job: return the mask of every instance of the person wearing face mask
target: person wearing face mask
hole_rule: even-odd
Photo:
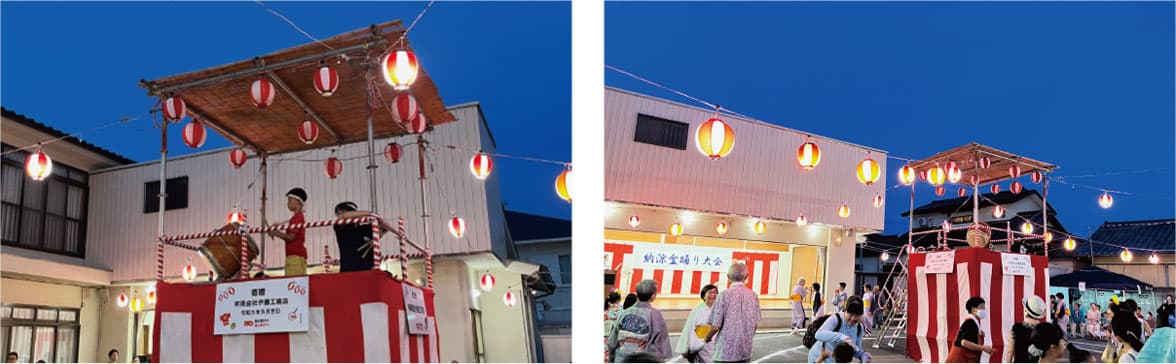
[[[718,288],[711,283],[701,288],[700,296],[703,301],[692,310],[683,328],[676,348],[683,358],[692,363],[704,363],[710,361],[714,344],[705,342],[704,338],[709,333],[710,327],[707,323],[718,294]]]
[[[1031,344],[1028,349],[1029,353],[1039,359],[1031,362],[1050,363],[1056,363],[1066,350],[1068,346],[1068,342],[1063,338],[1064,334],[1061,328],[1053,323],[1046,322],[1038,324],[1034,327],[1031,335]]]
[[[830,363],[834,361],[836,355],[829,355],[824,353],[836,353],[838,346],[844,343],[852,346],[854,358],[858,358],[864,363],[872,362],[872,355],[862,349],[862,337],[865,332],[863,325],[864,303],[862,299],[856,296],[851,296],[847,299],[845,312],[833,314],[825,320],[814,336],[817,341],[810,349],[807,362],[812,363],[821,362]],[[823,362],[818,360],[824,357]]]
[[[994,350],[991,346],[985,345],[985,336],[979,325],[981,320],[986,318],[986,304],[984,299],[980,297],[972,297],[965,302],[965,310],[968,314],[964,319],[946,358],[947,363],[980,363],[981,353],[993,354]]]

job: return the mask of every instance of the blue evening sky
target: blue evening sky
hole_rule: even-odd
[[[1099,209],[1096,200],[1100,192],[1051,183],[1049,202],[1068,231],[1084,236],[1105,221],[1173,218],[1174,203],[1174,69],[1173,3],[1044,3],[916,2],[894,3],[613,3],[606,4],[606,63],[768,122],[889,151],[892,155],[918,159],[973,141],[1061,166],[1054,176],[1076,176],[1157,169],[1142,173],[1068,179],[1073,182],[1138,194],[1116,196],[1112,209]],[[889,189],[885,228],[889,233],[905,231],[909,189]],[[606,71],[606,84],[684,103],[690,101],[614,72]],[[917,204],[929,202],[936,196],[925,182],[917,191]],[[778,168],[795,168],[795,154],[783,153]],[[900,162],[890,160],[886,177],[893,187]],[[1027,189],[1040,187],[1023,178]]]
[[[105,124],[124,116],[141,116],[140,121],[83,135],[83,139],[138,161],[158,160],[158,132],[145,115],[154,102],[137,84],[141,78],[153,79],[234,62],[309,42],[302,34],[254,2],[90,3],[5,3],[0,4],[3,106],[69,133]],[[570,3],[476,3],[436,2],[409,35],[419,59],[434,80],[448,105],[480,100],[500,153],[570,162]],[[409,23],[427,3],[319,2],[266,2],[318,39],[394,19]],[[563,166],[501,158],[495,160],[496,173],[500,173],[503,199],[514,210],[570,219],[570,205],[556,196],[553,185]],[[179,140],[179,126],[173,126],[169,142],[172,155],[194,153]],[[215,134],[199,151],[229,146],[228,142]]]

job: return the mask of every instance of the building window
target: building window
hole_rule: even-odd
[[[973,221],[973,216],[971,215],[964,215],[960,216],[956,216],[951,218],[950,221],[952,224],[956,224],[969,223]]]
[[[84,258],[87,201],[88,197],[88,173],[61,163],[54,163],[52,174],[42,181],[34,181],[24,173],[24,160],[29,153],[23,151],[14,151],[3,156],[0,173],[5,182],[0,189],[0,221],[5,228],[2,233],[2,244]],[[4,144],[2,148],[5,152],[15,149]]]
[[[19,362],[28,363],[43,359],[47,362],[73,362],[77,360],[79,332],[78,311],[74,309],[35,306],[5,305],[0,320],[0,353],[16,352],[19,356]]]
[[[187,208],[188,202],[188,176],[167,179],[166,193],[167,193],[165,202],[166,210],[182,209]],[[153,213],[159,211],[159,181],[153,181],[145,183],[144,206],[144,213]]]
[[[634,140],[638,142],[682,150],[686,150],[689,132],[689,124],[674,121],[641,114],[638,114],[636,130]]]
[[[559,262],[559,266],[561,279],[561,284],[572,284],[571,275],[572,275],[571,256],[569,255],[560,255],[558,258]]]

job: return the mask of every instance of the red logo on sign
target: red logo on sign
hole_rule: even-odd
[[[253,325],[253,321],[251,320],[248,320],[244,321],[244,326],[248,327],[252,327]]]
[[[222,322],[222,326],[226,326],[229,325],[229,322],[231,318],[231,314],[229,313],[225,313],[220,316],[220,321]]]

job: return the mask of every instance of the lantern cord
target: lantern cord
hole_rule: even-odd
[[[630,77],[640,81],[662,89],[694,101],[704,105],[711,109],[724,110],[734,113],[730,110],[720,108],[719,105],[705,101],[701,99],[691,96],[685,93],[641,77],[627,71],[605,63],[606,68]]]
[[[335,50],[336,49],[321,41],[305,31],[292,21],[283,15],[276,11],[270,8],[261,1],[259,0],[253,1],[256,3],[268,12],[276,16],[286,22],[296,30],[308,38],[327,48],[331,50]]]
[[[121,118],[117,121],[106,124],[90,129],[50,139],[20,148],[16,148],[2,153],[0,155],[5,155],[20,151],[30,150],[39,146],[43,146],[69,138],[74,138],[81,142],[80,136],[81,134],[91,132],[139,120],[141,116],[129,116]]]
[[[532,157],[520,156],[498,153],[483,152],[475,151],[452,145],[443,145],[444,148],[473,154],[481,153],[492,157],[512,159],[522,160],[542,163],[555,164],[566,166],[571,166],[570,162],[537,158]]]
[[[424,15],[431,7],[435,2],[435,0],[431,0],[417,15],[414,19],[401,35],[399,39],[392,45],[392,49],[396,49],[397,47],[401,45],[406,38],[408,34],[415,26]]]
[[[1134,248],[1121,245],[1104,242],[1087,238],[1082,238],[1070,233],[1054,229],[1047,228],[1040,223],[1027,219],[1023,219],[1025,223],[1028,223],[1036,229],[1040,229],[1051,232],[1055,234],[1055,239],[1061,236],[1073,238],[1077,241],[1080,240],[1090,243],[1095,243],[1122,249],[1150,252],[1176,252],[1176,249],[1162,249],[1158,250],[1154,249],[1150,249]],[[996,206],[1000,205],[992,200],[982,195],[980,197]],[[1040,234],[1033,234],[1038,237],[1042,237],[1044,233]]]
[[[1074,183],[1066,181],[1064,177],[1047,177],[1052,182],[1068,185],[1101,192],[1106,192],[1110,194],[1126,195],[1131,196],[1136,196],[1148,198],[1162,199],[1170,201],[1175,200],[1170,197],[1157,196],[1153,195],[1135,193],[1092,186]]]
[[[1090,178],[1097,177],[1112,176],[1132,174],[1140,174],[1152,172],[1157,171],[1164,171],[1171,170],[1171,168],[1149,168],[1149,169],[1126,171],[1106,172],[1107,173],[1095,174],[1080,175],[1070,176],[1051,176],[1057,178],[1067,179]]]

